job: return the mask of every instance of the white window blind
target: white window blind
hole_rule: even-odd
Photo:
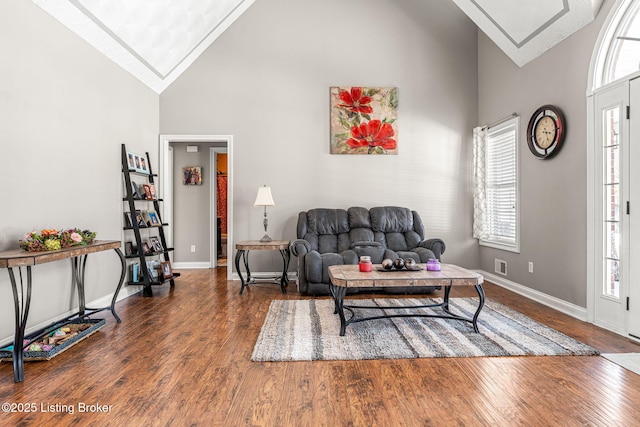
[[[518,157],[517,142],[519,121],[517,117],[508,120],[501,124],[490,128],[487,132],[485,150],[485,179],[484,188],[486,200],[485,229],[480,243],[486,245],[519,252],[518,225]]]

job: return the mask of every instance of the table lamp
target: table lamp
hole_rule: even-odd
[[[254,203],[254,207],[264,206],[264,219],[263,223],[264,225],[265,235],[259,240],[262,242],[271,242],[272,240],[267,233],[268,224],[267,211],[267,206],[273,207],[275,204],[272,197],[270,187],[266,186],[259,187],[256,199]]]

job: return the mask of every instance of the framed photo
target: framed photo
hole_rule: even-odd
[[[149,222],[150,226],[161,226],[161,224],[156,212],[152,211],[150,211],[148,212]]]
[[[135,164],[135,154],[130,152],[128,152],[127,155],[128,163],[128,167],[130,170],[134,170],[136,169]]]
[[[144,193],[145,195],[145,199],[150,200],[154,200],[155,198],[155,188],[154,184],[143,184]]]
[[[146,228],[147,226],[141,211],[140,210],[136,210],[135,213],[135,220],[139,228]]]
[[[141,166],[139,172],[146,174],[149,174],[149,169],[146,156],[139,156],[140,158],[140,164]]]
[[[145,241],[145,242],[142,243],[142,248],[143,252],[145,255],[149,255],[153,252],[149,243]]]
[[[141,157],[136,154],[133,154],[134,160],[134,169],[139,172],[141,172]]]
[[[168,279],[172,277],[173,277],[170,261],[166,261],[159,263],[161,264],[162,278],[164,279]]]
[[[133,224],[131,214],[130,212],[124,212],[124,226],[127,228],[132,228],[133,226]]]
[[[138,187],[138,185],[135,181],[131,181],[131,193],[133,198],[136,199],[141,199]]]
[[[183,167],[183,185],[202,185],[202,166],[190,166],[188,167]]]
[[[131,241],[127,241],[125,244],[125,255],[129,256],[137,254],[137,251],[135,247]]]
[[[164,249],[158,237],[156,236],[152,236],[149,240],[152,247],[155,252],[162,252],[165,250]]]
[[[148,261],[146,266],[150,277],[155,280],[157,280],[159,275],[160,266],[159,262],[154,260],[155,261]]]

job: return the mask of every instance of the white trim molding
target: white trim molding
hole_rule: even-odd
[[[560,299],[527,287],[499,276],[480,270],[475,270],[480,274],[488,281],[518,294],[568,315],[583,321],[587,321],[587,312],[586,308],[578,306]]]

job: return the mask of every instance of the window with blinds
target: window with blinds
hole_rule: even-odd
[[[482,239],[480,243],[485,245],[513,251],[519,251],[518,196],[518,128],[519,118],[515,117],[489,129],[487,133],[485,157],[485,168],[486,178],[485,182],[486,200],[486,222],[488,237]]]

